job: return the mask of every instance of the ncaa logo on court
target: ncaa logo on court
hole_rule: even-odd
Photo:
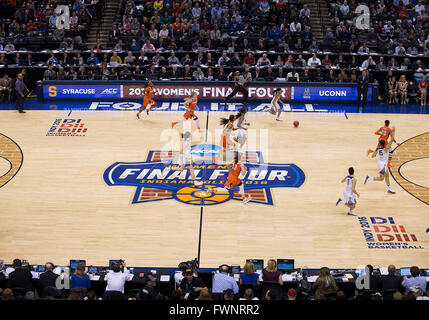
[[[197,144],[199,145],[195,145],[191,146],[191,154],[196,156],[205,157],[209,157],[216,156],[218,152],[222,149],[220,146],[211,144]]]
[[[108,186],[132,186],[136,188],[132,203],[138,203],[173,199],[186,204],[202,206],[215,205],[231,200],[242,200],[237,186],[227,192],[211,191],[207,189],[223,186],[227,179],[229,171],[226,164],[217,165],[207,158],[215,155],[222,147],[211,145],[197,145],[192,147],[195,155],[203,157],[193,163],[194,171],[197,180],[203,182],[202,186],[194,186],[188,170],[176,171],[172,169],[179,166],[177,162],[179,155],[179,151],[150,151],[145,162],[116,162],[105,170],[103,177]],[[246,152],[242,157],[242,162],[247,168],[247,173],[242,180],[246,195],[251,195],[251,202],[269,205],[273,205],[273,199],[270,188],[280,188],[284,187],[297,188],[301,186],[305,180],[305,174],[296,164],[287,164],[265,163],[261,152]]]

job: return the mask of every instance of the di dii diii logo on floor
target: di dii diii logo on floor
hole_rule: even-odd
[[[56,119],[46,135],[49,136],[85,136],[87,129],[81,119],[71,119]]]

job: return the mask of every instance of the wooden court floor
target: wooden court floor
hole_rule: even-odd
[[[285,121],[280,123],[266,113],[248,113],[250,123],[248,151],[262,151],[265,162],[297,165],[305,172],[305,181],[300,188],[272,188],[273,205],[251,203],[244,205],[239,201],[231,201],[203,208],[171,200],[132,204],[135,186],[108,186],[103,179],[103,171],[116,162],[144,162],[150,150],[178,150],[178,131],[193,129],[193,143],[219,143],[219,118],[229,113],[198,112],[203,129],[208,123],[208,133],[197,134],[193,122],[171,129],[171,122],[181,117],[182,113],[168,112],[155,112],[136,121],[134,111],[73,111],[69,117],[69,111],[28,111],[24,116],[12,111],[0,111],[0,258],[10,264],[14,258],[27,259],[30,263],[39,264],[50,260],[58,265],[67,263],[69,259],[86,259],[88,265],[107,265],[109,259],[125,259],[129,266],[176,267],[180,261],[196,258],[200,242],[201,267],[215,267],[223,263],[243,265],[246,258],[293,258],[297,267],[353,267],[364,264],[429,267],[429,235],[424,232],[429,226],[429,135],[429,115],[363,114],[309,113],[283,113]],[[369,249],[358,217],[348,216],[345,206],[335,206],[335,202],[343,194],[344,184],[340,183],[350,165],[356,169],[357,190],[360,194],[355,212],[361,217],[391,217],[418,240],[408,242],[420,249]],[[391,184],[397,193],[393,195],[387,193],[383,182],[363,183],[365,175],[377,175],[377,160],[366,157],[366,149],[376,147],[377,137],[373,134],[382,124],[386,118],[397,128],[397,141],[401,142],[420,135],[419,140],[409,140],[394,157],[394,172],[407,191],[391,178]],[[46,136],[55,119],[79,119],[86,129],[85,136]],[[300,120],[300,128],[293,128],[292,120]],[[199,242],[201,216],[201,238]]]

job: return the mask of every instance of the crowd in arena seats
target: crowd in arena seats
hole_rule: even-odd
[[[91,21],[97,17],[101,17],[101,9],[105,0],[46,0],[40,1],[16,0],[16,7],[11,7],[10,1],[2,1],[0,8],[0,51],[15,51],[15,49],[41,50],[51,46],[64,48],[85,49],[84,40],[88,32]],[[57,20],[62,19],[55,10],[58,5],[65,5],[69,7],[70,13],[70,29],[56,28]]]
[[[427,291],[427,280],[422,271],[416,266],[410,267],[410,276],[401,276],[393,264],[387,268],[387,273],[382,275],[370,265],[366,266],[369,281],[367,289],[357,289],[353,281],[351,289],[342,291],[340,287],[343,281],[334,278],[335,274],[326,267],[321,268],[316,279],[311,282],[303,270],[298,270],[293,281],[285,289],[283,285],[282,274],[277,268],[275,260],[269,260],[266,268],[260,273],[256,272],[253,262],[246,262],[238,280],[232,276],[230,267],[226,265],[220,266],[218,271],[210,275],[210,283],[206,284],[197,269],[186,264],[179,265],[180,269],[171,279],[168,287],[160,288],[160,278],[152,271],[147,271],[138,288],[129,289],[125,284],[133,278],[124,261],[111,263],[110,269],[104,276],[104,284],[101,291],[93,285],[93,274],[86,273],[88,269],[84,263],[79,263],[72,273],[69,289],[59,289],[57,283],[58,277],[65,275],[56,271],[54,264],[50,262],[46,263],[44,272],[40,273],[35,284],[30,267],[18,259],[14,259],[12,267],[0,271],[0,295],[1,300],[160,300],[351,300],[371,300],[375,301],[386,300],[429,300],[429,290]]]
[[[303,0],[254,1],[248,0],[217,1],[213,0],[153,0],[121,0],[110,31],[107,46],[103,47],[100,40],[90,51],[86,51],[84,38],[92,19],[102,14],[103,0],[47,0],[43,1],[18,1],[15,9],[5,7],[4,13],[12,10],[14,14],[0,14],[0,53],[0,65],[11,69],[7,71],[0,69],[0,77],[7,73],[13,77],[23,66],[35,69],[40,68],[43,72],[30,72],[33,84],[26,84],[34,90],[36,80],[221,80],[231,80],[234,71],[249,68],[254,81],[275,81],[356,82],[361,69],[369,69],[379,83],[380,94],[385,102],[399,103],[403,101],[398,90],[389,90],[389,81],[393,76],[397,82],[404,75],[408,84],[406,102],[410,97],[422,92],[414,80],[414,72],[425,73],[429,51],[429,20],[427,0],[381,0],[376,3],[343,0],[329,1],[332,26],[327,28],[324,37],[319,39],[314,36],[309,17],[320,13],[311,12]],[[60,31],[52,26],[55,18],[52,8],[59,4],[68,4],[71,10],[72,29]],[[367,4],[371,14],[369,30],[361,30],[355,26],[360,14],[354,12],[359,3]],[[13,98],[13,90],[5,85],[0,87],[2,98]],[[59,50],[54,52],[40,52],[41,45],[32,46],[39,37],[43,37],[43,47]],[[16,52],[25,47],[29,52]]]

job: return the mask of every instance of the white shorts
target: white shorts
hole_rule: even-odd
[[[379,160],[377,164],[379,169],[379,172],[381,175],[385,175],[387,172],[387,162],[383,161],[381,161]]]
[[[179,163],[182,167],[183,164],[184,166],[191,165],[192,162],[190,158],[185,155],[181,154],[179,158]]]
[[[355,204],[356,202],[355,195],[353,193],[349,193],[345,191],[344,190],[343,196],[344,194],[344,200],[346,205],[350,205],[351,206]]]
[[[272,107],[274,111],[278,111],[280,108],[278,104],[278,102],[272,102],[271,105],[272,103]]]
[[[238,141],[240,144],[244,144],[244,143],[246,140],[246,131],[243,129],[240,129],[236,130],[236,137]]]

